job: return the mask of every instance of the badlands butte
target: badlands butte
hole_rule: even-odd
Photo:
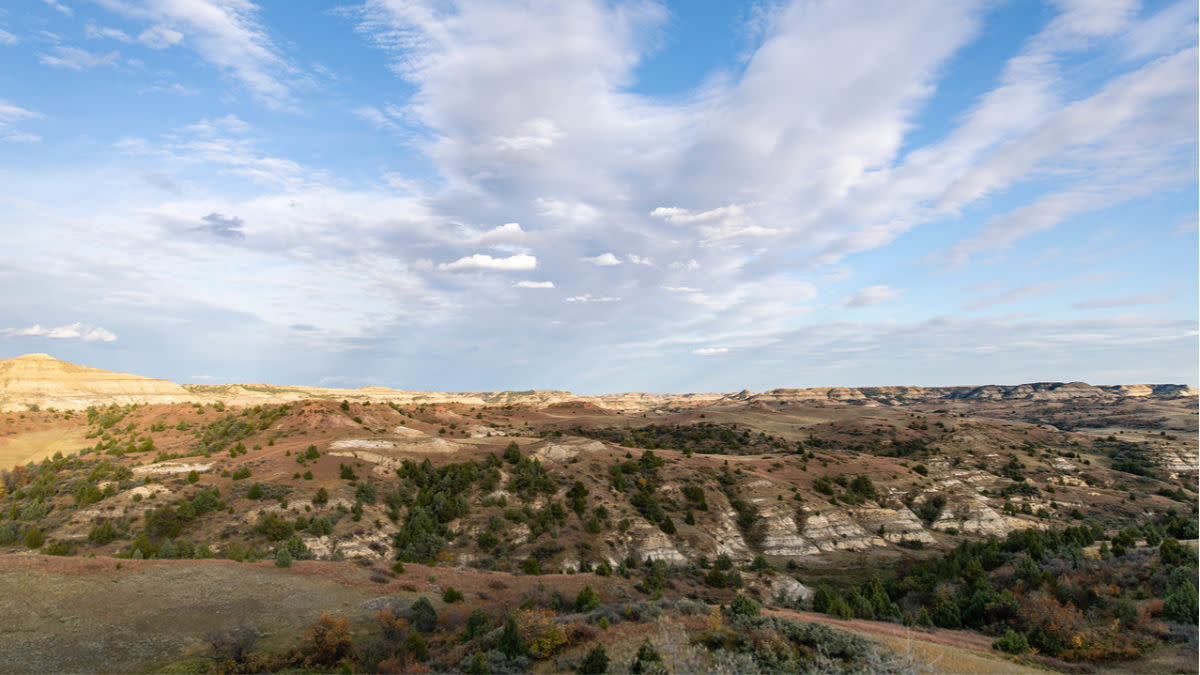
[[[604,647],[613,673],[633,668],[646,635],[660,652],[669,645],[668,673],[712,669],[1012,672],[1023,668],[1073,670],[1122,661],[1148,671],[1195,668],[1195,607],[1181,615],[1179,594],[1195,593],[1197,390],[1185,385],[1052,383],[939,387],[839,387],[727,393],[577,395],[561,391],[431,393],[374,387],[342,389],[257,384],[189,385],[89,368],[34,354],[0,361],[0,585],[8,589],[0,602],[0,670],[73,670],[106,658],[113,671],[185,666],[197,670],[331,669],[505,672],[513,670],[574,671]],[[307,627],[324,610],[346,619],[353,649],[317,655]],[[776,621],[815,621],[851,631],[840,657],[760,614]],[[84,604],[66,609],[37,596],[36,588],[55,588]],[[250,625],[248,647],[230,650],[230,625]],[[923,626],[916,651],[888,626]],[[472,625],[451,591],[462,591],[483,616]],[[405,625],[379,628],[383,609]],[[298,592],[283,616],[268,610]],[[438,618],[429,621],[418,599],[427,597]],[[523,647],[505,637],[511,619]],[[137,639],[113,638],[136,624]]]

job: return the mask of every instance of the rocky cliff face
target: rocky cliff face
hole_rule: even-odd
[[[94,405],[145,403],[175,403],[198,399],[195,395],[169,381],[106,371],[57,360],[46,354],[30,354],[0,361],[0,410],[20,410],[32,405],[65,409],[79,409]]]

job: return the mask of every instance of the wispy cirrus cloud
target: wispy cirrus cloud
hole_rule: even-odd
[[[74,15],[74,10],[70,7],[56,0],[42,0],[42,2],[65,16],[70,17]]]
[[[35,142],[41,140],[40,136],[12,129],[14,125],[25,120],[42,118],[43,116],[38,112],[17,106],[0,99],[0,141],[19,142]]]
[[[99,0],[100,4],[131,19],[148,24],[138,37],[139,42],[155,49],[163,49],[178,44],[183,44],[197,53],[202,59],[239,82],[262,102],[272,107],[283,107],[290,104],[293,98],[293,82],[299,70],[288,60],[272,38],[260,18],[260,7],[250,0],[192,0],[164,3],[147,0]]]
[[[119,52],[114,50],[105,54],[95,54],[80,48],[63,45],[55,45],[52,50],[53,54],[39,53],[38,58],[40,63],[48,66],[66,68],[72,70],[80,71],[103,66],[115,66],[119,57]]]

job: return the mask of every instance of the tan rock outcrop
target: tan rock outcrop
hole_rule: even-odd
[[[834,509],[808,512],[803,522],[802,535],[822,552],[842,550],[863,550],[875,546],[886,546],[887,542],[877,535],[869,533],[844,510]]]
[[[867,533],[872,533],[890,543],[897,544],[903,542],[919,541],[927,545],[935,544],[936,540],[922,525],[920,521],[912,511],[904,507],[898,509],[882,508],[857,508],[851,510],[851,515]]]
[[[0,410],[18,410],[33,405],[63,409],[80,409],[95,405],[146,403],[156,404],[185,402],[202,398],[169,381],[101,370],[58,360],[46,354],[29,354],[15,358],[0,360]]]
[[[931,528],[937,530],[954,529],[963,534],[983,536],[994,535],[1000,537],[1005,536],[1011,529],[1005,518],[991,508],[982,500],[974,497],[952,501],[947,505],[938,519],[931,524]]]

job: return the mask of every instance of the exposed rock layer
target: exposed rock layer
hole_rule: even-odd
[[[22,409],[34,405],[67,409],[79,409],[94,405],[141,403],[175,403],[198,399],[196,395],[170,381],[106,371],[61,361],[45,354],[29,354],[17,358],[0,360],[0,410]]]

